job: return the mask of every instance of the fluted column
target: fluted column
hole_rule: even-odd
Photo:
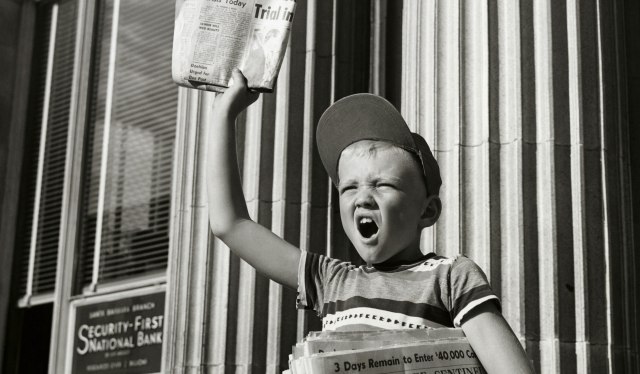
[[[287,367],[292,345],[308,331],[320,329],[319,320],[312,313],[295,311],[296,293],[269,280],[236,256],[209,232],[205,177],[206,144],[215,94],[181,89],[174,172],[172,231],[169,267],[164,371],[170,373],[279,373]],[[251,218],[269,228],[283,238],[305,250],[326,252],[331,231],[311,228],[325,226],[332,211],[328,198],[328,179],[318,158],[314,156],[314,135],[318,118],[331,101],[332,80],[320,78],[317,85],[301,83],[331,75],[333,63],[333,4],[309,2],[298,3],[290,44],[280,72],[275,93],[263,95],[237,119],[237,150],[245,198]]]
[[[238,153],[247,203],[252,217],[301,249],[348,259],[356,258],[340,227],[336,197],[315,150],[315,126],[324,109],[341,97],[354,92],[377,92],[397,104],[412,129],[422,134],[431,145],[442,170],[443,215],[435,227],[423,231],[422,249],[450,256],[466,254],[485,270],[502,301],[502,311],[540,373],[637,372],[638,360],[636,266],[631,227],[628,124],[625,117],[625,71],[619,65],[624,51],[620,1],[582,0],[423,0],[352,2],[311,0],[298,2],[291,40],[274,95],[265,95],[238,119]],[[312,313],[295,311],[295,290],[284,289],[256,273],[209,234],[204,183],[205,142],[213,94],[182,91],[177,141],[167,311],[165,370],[173,373],[278,372],[284,368],[293,343],[321,325]],[[398,49],[402,41],[402,58],[388,52]]]
[[[502,299],[503,313],[541,373],[576,372],[630,372],[637,366],[636,295],[629,288],[635,278],[631,226],[627,125],[624,116],[624,71],[619,62],[623,46],[619,2],[527,0],[511,1],[432,1],[409,0],[404,2],[404,23],[402,111],[411,126],[425,136],[434,149],[443,175],[442,196],[444,211],[435,229],[425,232],[422,249],[447,255],[466,254],[483,268]]]
[[[207,361],[205,346],[208,342],[208,327],[211,321],[212,254],[208,249],[208,214],[206,202],[205,173],[207,126],[203,125],[207,119],[213,94],[184,89],[180,89],[174,170],[179,172],[174,173],[173,197],[171,215],[171,234],[166,313],[163,372],[170,373],[202,373]]]

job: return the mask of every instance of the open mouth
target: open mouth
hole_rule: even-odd
[[[366,217],[361,217],[358,221],[357,229],[364,238],[370,238],[375,235],[378,231],[378,227],[376,223],[370,218]]]

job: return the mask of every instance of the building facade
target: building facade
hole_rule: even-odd
[[[397,106],[411,127],[431,144],[442,171],[443,214],[435,227],[423,231],[422,250],[449,256],[465,254],[481,265],[502,302],[502,311],[540,373],[635,373],[639,371],[639,259],[634,242],[638,228],[640,159],[634,140],[640,137],[640,90],[639,5],[625,0],[356,0],[298,0],[290,42],[274,93],[265,94],[238,119],[238,150],[245,194],[252,217],[301,249],[359,261],[340,226],[336,195],[314,148],[315,127],[322,112],[333,102],[353,92],[381,94]],[[292,344],[321,325],[316,315],[295,310],[296,293],[262,277],[209,233],[205,180],[206,142],[215,94],[176,87],[170,76],[174,0],[2,0],[2,121],[0,171],[0,346],[2,373],[77,373],[95,370],[127,372],[126,367],[107,367],[121,361],[134,372],[199,373],[278,373],[285,369]]]

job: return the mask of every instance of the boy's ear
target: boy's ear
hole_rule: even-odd
[[[426,202],[425,207],[421,216],[421,223],[423,228],[432,226],[438,219],[441,213],[442,209],[442,204],[440,199],[438,195],[432,195],[427,198]]]

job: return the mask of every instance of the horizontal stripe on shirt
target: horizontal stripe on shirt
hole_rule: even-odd
[[[372,308],[372,309],[389,311],[389,312],[402,314],[408,317],[426,318],[443,326],[449,327],[453,327],[449,312],[435,306],[423,303],[414,303],[410,301],[402,301],[379,298],[367,298],[359,296],[355,296],[344,300],[337,300],[324,303],[322,311],[322,315],[335,314],[336,312],[347,311],[353,308],[360,307]]]

